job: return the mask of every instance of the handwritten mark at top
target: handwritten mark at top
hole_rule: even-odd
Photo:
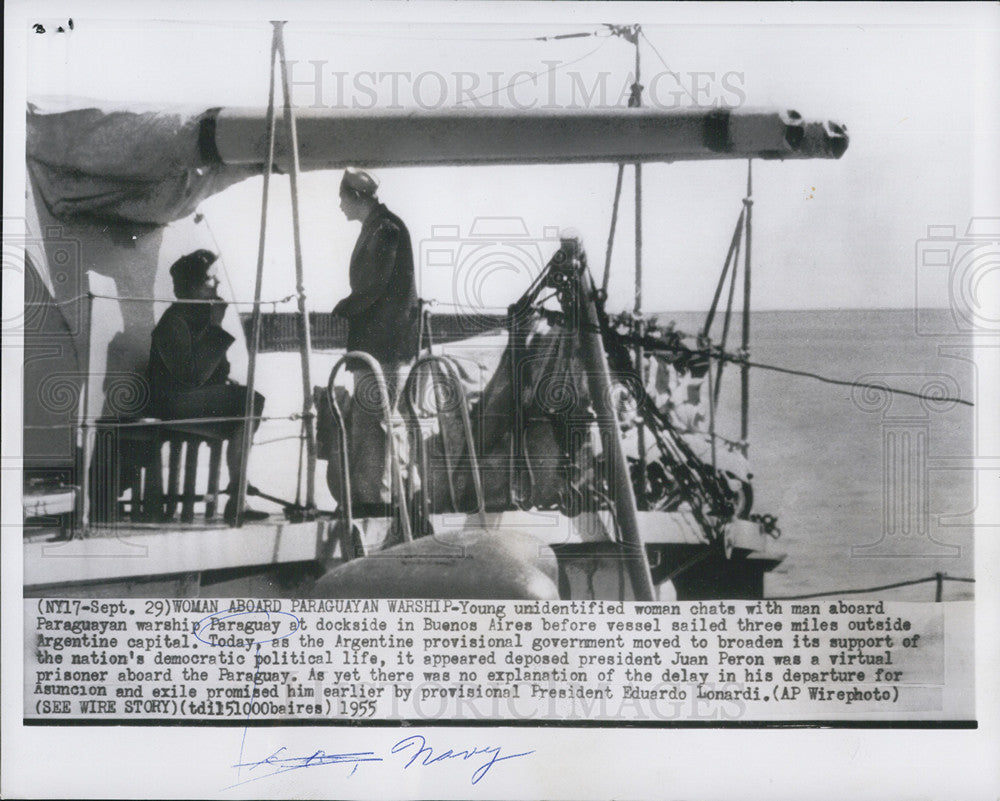
[[[66,33],[67,29],[71,32],[74,28],[74,23],[72,18],[69,18],[64,26],[60,24],[55,29],[55,33]],[[37,34],[44,34],[47,32],[45,26],[40,23],[33,23],[32,28],[33,32]]]

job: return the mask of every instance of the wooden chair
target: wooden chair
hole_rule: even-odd
[[[194,521],[194,506],[196,502],[205,502],[204,519],[210,522],[217,514],[222,450],[224,439],[212,424],[165,426],[162,435],[169,448],[167,493],[164,498],[166,519],[172,519],[176,511],[178,500],[181,504],[181,522],[188,523]],[[197,471],[199,450],[203,443],[207,445],[209,452],[209,469],[206,493],[202,495],[196,494]],[[184,449],[183,476],[183,493],[178,496],[178,489],[181,483],[181,453]]]
[[[192,523],[195,519],[195,504],[205,502],[204,519],[209,522],[217,516],[219,485],[224,438],[212,424],[188,425],[164,425],[159,420],[145,419],[134,421],[99,421],[92,474],[95,490],[92,494],[95,506],[91,518],[113,524],[128,519],[134,522],[163,522],[173,520],[179,503],[181,507],[181,523]],[[203,443],[209,448],[209,468],[206,493],[197,494],[198,455]],[[162,447],[169,447],[167,484],[165,493],[162,471]],[[130,490],[131,500],[119,500],[126,490]]]

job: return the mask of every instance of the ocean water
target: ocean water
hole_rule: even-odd
[[[749,436],[756,511],[777,514],[783,534],[776,546],[787,553],[786,561],[767,577],[766,593],[773,596],[870,587],[927,577],[939,571],[955,577],[973,577],[972,514],[974,507],[974,477],[969,466],[973,450],[975,408],[827,384],[811,379],[758,369],[750,373]],[[913,310],[853,310],[849,311],[763,312],[751,315],[751,360],[841,379],[877,383],[909,391],[956,395],[973,401],[973,368],[968,338],[923,334],[946,330],[951,315],[945,310],[922,316],[919,331]],[[720,419],[719,433],[739,434],[739,372],[731,367],[723,379]],[[933,583],[875,593],[882,597],[912,600],[934,599]],[[973,584],[946,581],[944,598],[972,598]],[[677,315],[678,329],[693,330],[701,316]]]
[[[750,375],[749,438],[756,512],[776,514],[782,533],[774,547],[788,556],[766,579],[766,595],[777,596],[862,589],[926,578],[941,572],[953,577],[973,577],[972,517],[975,504],[972,464],[975,408],[825,383],[757,368]],[[954,333],[948,311],[922,312],[919,322],[912,310],[826,310],[759,312],[751,316],[751,360],[854,382],[864,381],[915,392],[955,395],[974,401],[970,339]],[[289,420],[264,423],[251,458],[250,480],[265,492],[289,499],[296,493],[297,425]],[[261,355],[258,365],[259,388],[268,398],[266,414],[283,415],[297,411],[302,403],[299,358],[294,352]],[[716,431],[735,440],[739,434],[739,370],[731,366],[724,372]],[[904,600],[934,600],[933,582],[857,595]],[[496,337],[491,342],[465,342],[455,350],[493,364],[504,342]],[[324,384],[339,353],[315,353],[312,362],[313,384]],[[704,315],[683,313],[660,315],[661,320],[674,320],[681,331],[697,331]],[[948,581],[944,586],[944,599],[973,598],[974,584]],[[334,508],[324,480],[325,462],[320,462],[316,486],[319,507]],[[731,327],[729,350],[737,344],[741,323],[737,316]]]

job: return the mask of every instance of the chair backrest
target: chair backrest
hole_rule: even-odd
[[[185,449],[183,472],[183,492],[179,497],[181,504],[181,522],[194,522],[194,504],[201,499],[205,502],[204,516],[207,521],[213,520],[217,512],[223,438],[219,437],[207,437],[167,427],[162,435],[169,448],[167,495],[162,499],[165,503],[165,517],[171,518],[176,510],[181,473],[181,448]],[[199,450],[203,441],[209,447],[209,461],[206,492],[203,496],[196,495]],[[156,495],[151,500],[156,503]]]

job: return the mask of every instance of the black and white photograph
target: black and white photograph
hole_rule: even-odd
[[[997,154],[1000,16],[994,4],[610,4],[558,3],[198,4],[13,3],[5,34],[3,520],[5,796],[538,798],[687,797],[996,797],[996,628],[1000,226]],[[41,748],[65,769],[34,776],[23,761]],[[87,765],[73,745],[93,731],[108,748]],[[724,742],[732,755],[722,767],[706,760]],[[792,766],[760,771],[783,748]],[[942,771],[941,748],[963,752]]]

